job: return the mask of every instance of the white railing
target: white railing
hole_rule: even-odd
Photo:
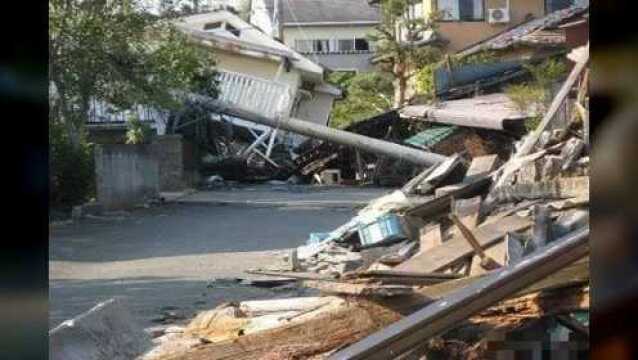
[[[265,80],[247,75],[231,72],[219,71],[219,100],[227,104],[272,118],[279,116],[289,116],[292,108],[292,94],[291,87],[284,83]],[[153,127],[164,128],[168,117],[168,113],[149,106],[138,105],[132,109],[124,111],[118,111],[113,107],[101,101],[93,100],[90,105],[88,121],[89,125],[120,124],[125,124],[131,115],[137,115],[140,121],[150,123]]]
[[[265,80],[247,75],[224,71],[220,71],[219,79],[220,83],[220,93],[219,98],[222,102],[272,118],[279,116],[288,116],[292,106],[292,96],[291,87],[284,83],[273,81]]]

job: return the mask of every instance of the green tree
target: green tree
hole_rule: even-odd
[[[379,0],[381,12],[381,23],[376,29],[375,33],[370,35],[370,39],[376,44],[377,59],[382,71],[391,73],[395,80],[395,90],[394,107],[400,107],[407,102],[407,92],[409,81],[416,74],[416,70],[439,60],[442,53],[437,47],[429,45],[422,45],[418,43],[427,32],[435,30],[435,17],[425,20],[422,14],[416,14],[410,11],[410,6],[422,0]]]
[[[564,76],[568,70],[563,60],[555,59],[550,58],[538,64],[525,64],[524,67],[531,75],[531,81],[520,84],[509,85],[505,90],[507,95],[521,112],[529,112],[535,114],[525,125],[530,131],[536,128],[543,115],[547,110],[552,100],[552,85]]]
[[[392,107],[392,99],[393,89],[392,78],[390,75],[382,73],[362,73],[358,74],[350,73],[341,73],[337,72],[330,75],[329,81],[343,89],[345,98],[337,102],[333,109],[331,121],[331,127],[343,128],[353,123],[373,116],[388,110]]]
[[[210,50],[202,48],[189,41],[187,36],[178,31],[169,19],[156,16],[142,10],[139,0],[49,0],[49,81],[52,88],[50,121],[60,122],[66,130],[68,138],[74,148],[79,147],[92,100],[104,101],[121,109],[126,109],[138,104],[142,104],[168,110],[178,107],[181,102],[171,94],[171,90],[195,91],[216,97],[217,89],[214,80],[214,59]]]

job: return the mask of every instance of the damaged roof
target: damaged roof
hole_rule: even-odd
[[[589,8],[589,4],[577,4],[565,9],[554,12],[542,18],[534,19],[475,44],[457,53],[462,57],[468,56],[484,50],[503,50],[518,44],[526,44],[530,45],[539,44],[548,45],[563,44],[565,41],[565,37],[562,31],[554,31],[548,30],[568,19],[586,12]]]
[[[367,0],[283,0],[283,22],[284,26],[325,25],[338,23],[361,24],[374,24],[379,23],[380,19],[379,10],[369,4]],[[274,0],[263,0],[272,19],[274,5]]]
[[[504,94],[500,93],[492,94],[463,99],[446,101],[430,105],[413,105],[402,108],[399,112],[402,118],[412,118],[429,122],[468,127],[481,128],[499,130],[518,130],[523,124],[523,120],[529,118],[532,114],[522,112],[518,110],[513,102]]]

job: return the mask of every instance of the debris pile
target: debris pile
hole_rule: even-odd
[[[588,344],[589,276],[589,163],[587,85],[589,56],[587,49],[578,49],[569,56],[576,64],[538,126],[514,145],[515,151],[506,162],[495,155],[478,156],[469,161],[457,155],[425,170],[397,190],[372,202],[347,223],[327,234],[313,234],[306,244],[295,249],[288,256],[289,267],[285,269],[256,269],[250,273],[297,280],[300,286],[317,290],[319,296],[222,304],[217,308],[200,314],[186,327],[156,339],[158,346],[144,359],[388,359],[410,354],[410,358],[478,359],[486,357],[488,351],[511,351],[507,341],[533,339],[540,348],[540,338],[574,342],[586,352]],[[567,105],[570,110],[567,123],[556,122],[556,113]]]

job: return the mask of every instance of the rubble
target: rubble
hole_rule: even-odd
[[[489,340],[535,326],[547,332],[543,319],[547,319],[586,339],[589,330],[574,314],[589,311],[589,153],[586,118],[578,114],[562,127],[552,123],[556,113],[576,87],[582,90],[584,82],[577,82],[587,75],[588,56],[579,50],[576,64],[539,126],[513,146],[514,152],[504,163],[496,154],[475,157],[470,161],[457,154],[417,174],[401,188],[373,201],[348,222],[329,233],[312,234],[308,242],[294,250],[289,257],[290,269],[256,269],[248,273],[288,280],[298,286],[312,289],[318,294],[308,297],[228,303],[198,315],[182,332],[175,332],[152,352],[150,359],[324,359],[386,359],[408,354],[415,357],[432,354],[461,358],[485,358]],[[577,102],[586,108],[586,93],[579,91]],[[326,164],[320,163],[312,171],[322,170]],[[572,113],[583,113],[574,105]]]

